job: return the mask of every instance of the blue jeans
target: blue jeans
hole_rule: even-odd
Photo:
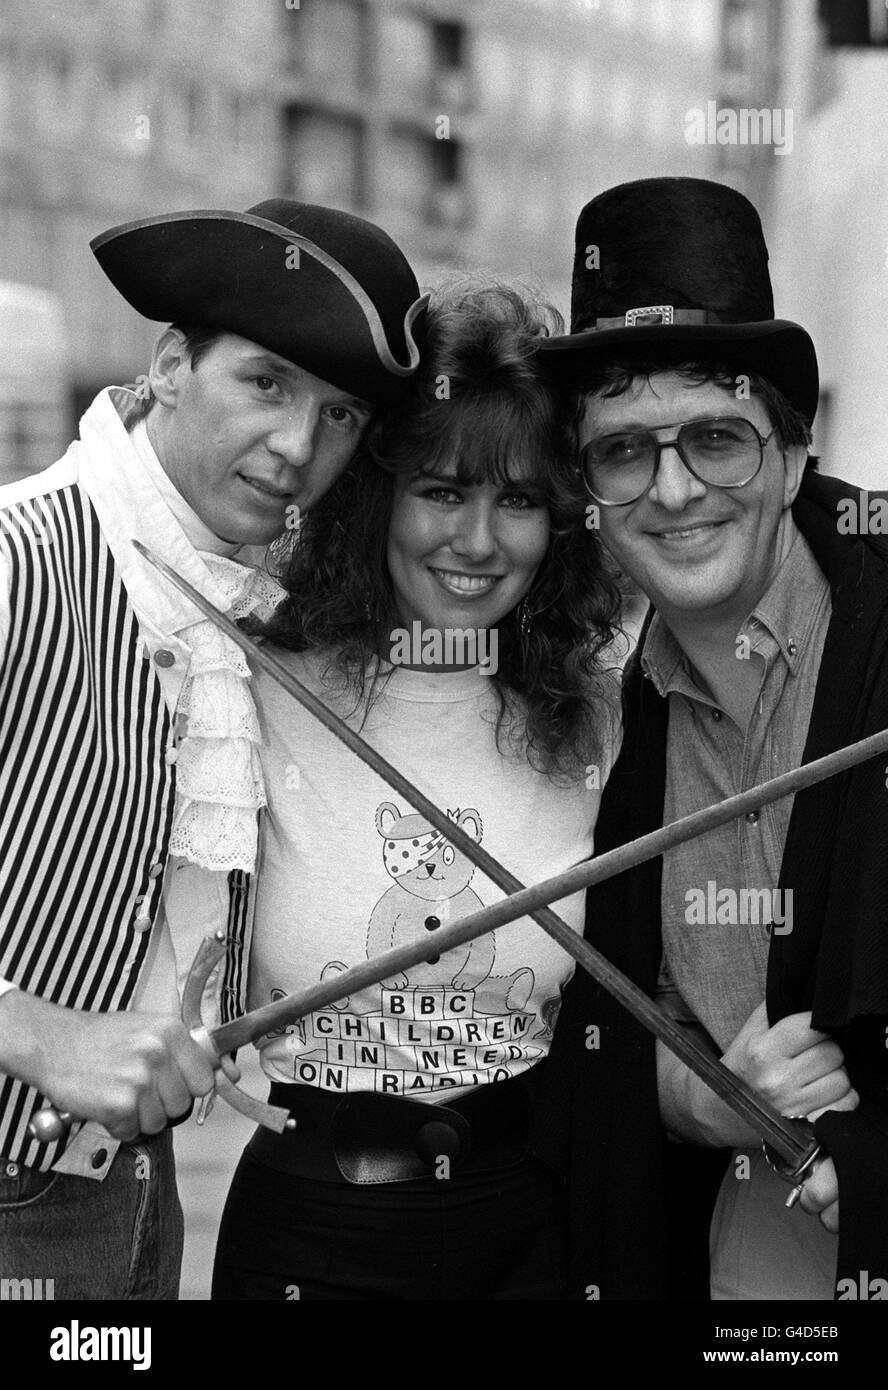
[[[172,1134],[168,1130],[121,1146],[104,1182],[27,1169],[0,1158],[0,1296],[5,1298],[40,1297],[44,1299],[161,1301],[178,1299],[184,1224],[176,1186]],[[3,1283],[7,1280],[26,1281],[13,1285]]]

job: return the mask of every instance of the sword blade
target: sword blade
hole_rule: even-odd
[[[744,1082],[697,1046],[647,995],[555,914],[548,905],[622,872],[746,813],[815,783],[888,750],[888,730],[776,778],[528,888],[498,862],[272,656],[168,565],[135,539],[133,547],[271,677],[440,831],[507,895],[506,899],[434,932],[435,955],[528,914],[641,1023],[684,1061],[715,1093],[762,1136],[789,1163],[798,1164],[810,1153],[811,1144],[799,1125],[777,1113]],[[229,1051],[303,1015],[427,958],[430,947],[427,939],[382,955],[347,971],[326,985],[317,985],[213,1031],[211,1036],[221,1051]]]
[[[677,1055],[795,1169],[810,1156],[812,1146],[807,1132],[796,1122],[777,1113],[728,1070],[698,1047],[669,1016],[662,1013],[648,996],[594,948],[575,934],[569,950],[576,960],[641,1023]],[[208,1039],[218,1056],[235,1050],[287,1025],[427,960],[430,947],[427,939],[403,945],[365,961],[334,977],[252,1011],[231,1022],[209,1030]],[[502,903],[436,929],[434,940],[436,957],[526,913],[519,903],[544,896],[552,901],[576,891],[554,879],[505,898]]]

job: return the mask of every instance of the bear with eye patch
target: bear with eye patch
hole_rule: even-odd
[[[383,842],[383,861],[392,884],[377,902],[371,914],[367,942],[368,959],[434,932],[440,926],[469,915],[485,906],[470,885],[475,870],[471,861],[419,814],[402,815],[395,804],[386,801],[376,810],[376,828]],[[493,931],[448,951],[444,970],[433,953],[428,960],[384,981],[383,988],[438,987],[445,983],[460,991],[473,991],[475,1013],[498,1014],[523,1010],[532,994],[535,974],[528,968],[519,969],[509,976],[494,975],[496,947]],[[449,819],[480,843],[482,836],[482,820],[476,809],[447,811]]]

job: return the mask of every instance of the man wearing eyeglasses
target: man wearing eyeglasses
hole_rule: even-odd
[[[624,678],[624,746],[605,795],[595,840],[599,853],[883,728],[888,724],[888,680],[883,659],[888,632],[888,547],[880,537],[843,535],[838,504],[850,486],[819,475],[808,449],[819,390],[815,349],[803,328],[775,317],[762,230],[753,205],[732,189],[702,180],[657,178],[613,188],[588,204],[578,219],[571,334],[544,345],[552,372],[583,400],[579,462],[590,498],[589,515],[618,566],[650,599],[651,609]],[[806,1184],[798,1210],[785,1208],[787,1188],[765,1161],[755,1134],[666,1048],[656,1056],[661,1114],[672,1137],[701,1149],[734,1150],[719,1189],[710,1229],[711,1298],[831,1299],[864,1268],[888,1274],[887,1218],[865,1166],[884,1173],[888,1155],[888,999],[886,793],[883,767],[873,762],[798,795],[773,803],[590,892],[587,934],[782,1113],[818,1120],[817,1135],[830,1152]],[[573,1106],[575,1154],[584,1150],[586,1181],[608,1191],[607,1211],[579,1214],[591,1236],[576,1279],[601,1288],[600,1297],[667,1297],[614,1272],[607,1292],[606,1250],[625,1236],[627,1210],[640,1230],[639,1202],[656,1228],[659,1173],[638,1158],[657,1152],[640,1115],[652,1079],[653,1047],[587,980],[574,981],[552,1064],[575,1090],[602,1082],[593,1054],[578,1042],[599,1019],[621,1080],[634,1099],[618,1122],[622,1137],[583,1136],[584,1123],[595,1126],[596,1105]],[[691,1207],[677,1212],[685,1255],[693,1240]],[[842,1179],[842,1248],[838,1250],[838,1171]]]

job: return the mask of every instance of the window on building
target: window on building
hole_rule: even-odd
[[[747,73],[754,67],[758,19],[758,8],[744,0],[724,0],[723,13],[723,64],[730,72]]]
[[[380,85],[383,89],[406,97],[409,101],[425,103],[429,99],[432,80],[436,72],[435,28],[424,15],[406,11],[400,11],[382,17],[379,51],[380,61]]]
[[[431,142],[432,154],[432,171],[434,184],[438,187],[448,188],[461,182],[462,147],[458,141],[450,139],[448,140],[435,140]]]
[[[382,165],[380,196],[382,205],[432,225],[457,227],[464,224],[468,215],[463,146],[456,139],[438,140],[409,128],[394,128],[386,144],[386,158]]]
[[[464,25],[453,22],[434,23],[432,30],[432,56],[437,97],[451,107],[465,106],[470,100],[468,46],[468,35]]]
[[[431,147],[432,141],[412,130],[395,129],[390,132],[385,144],[385,155],[378,170],[380,205],[424,221],[433,184]]]
[[[436,68],[462,68],[466,63],[466,30],[462,24],[454,22],[437,22],[433,27],[434,56]]]
[[[289,195],[307,201],[325,204],[359,206],[364,203],[364,152],[363,129],[360,121],[354,118],[296,106],[288,109],[285,119],[285,158],[284,181]]]
[[[289,63],[292,69],[323,78],[335,86],[351,83],[357,86],[362,84],[367,40],[367,21],[365,0],[304,0],[299,9],[287,10],[284,16],[286,31]]]
[[[818,15],[825,29],[827,45],[831,47],[842,46],[880,46],[888,44],[888,9],[878,0],[819,0]]]

